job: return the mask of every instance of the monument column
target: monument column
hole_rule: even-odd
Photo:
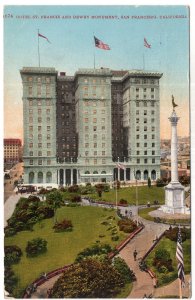
[[[177,153],[178,149],[177,142],[177,123],[179,119],[176,114],[175,110],[174,109],[170,118],[169,116],[169,119],[171,123],[171,130],[172,134],[171,139],[171,181],[174,182],[178,182],[178,164]]]

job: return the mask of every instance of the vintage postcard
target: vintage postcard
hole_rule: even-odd
[[[6,298],[127,298],[135,299],[148,298],[191,298],[191,232],[190,137],[189,96],[190,10],[189,6],[128,6],[124,5],[108,6],[6,5],[4,9],[4,204],[4,288]]]

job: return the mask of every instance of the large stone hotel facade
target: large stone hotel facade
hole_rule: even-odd
[[[63,72],[59,73],[53,68],[24,67],[20,72],[22,77],[23,91],[24,149],[24,182],[31,184],[51,184],[66,185],[90,182],[111,182],[117,178],[122,181],[131,180],[147,180],[149,176],[153,180],[160,178],[160,112],[159,81],[162,75],[161,73],[142,70],[122,71],[111,70],[107,68],[93,69],[79,69],[74,76],[68,76]],[[118,161],[125,166],[125,170],[116,167]]]

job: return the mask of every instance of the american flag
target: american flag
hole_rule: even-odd
[[[47,42],[51,43],[46,36],[42,35],[43,34],[38,33],[38,36],[43,38],[47,40]]]
[[[122,169],[125,170],[126,168],[124,164],[118,163],[116,165],[118,169]]]
[[[145,37],[144,40],[144,46],[147,48],[151,48],[151,46],[147,41]]]
[[[185,282],[184,273],[184,264],[183,255],[182,240],[180,228],[179,226],[178,235],[177,245],[176,254],[176,258],[178,262],[178,267],[177,265],[178,271],[178,277],[181,281],[181,285],[184,286]]]
[[[94,36],[95,43],[95,47],[105,50],[111,50],[109,46],[110,45],[108,45],[104,43],[100,40]]]

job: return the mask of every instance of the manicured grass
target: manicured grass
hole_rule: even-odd
[[[138,201],[139,205],[142,205],[147,204],[148,200],[152,205],[154,201],[154,200],[158,200],[160,204],[164,204],[165,194],[164,188],[153,186],[149,189],[148,186],[139,186],[137,187],[138,193]],[[118,203],[120,199],[124,199],[128,201],[128,203],[132,205],[136,205],[136,188],[134,185],[133,187],[121,188],[117,191]],[[102,200],[114,203],[116,202],[116,190],[113,189],[108,192],[103,192],[102,194],[102,198],[98,198],[97,193],[95,194],[87,195],[88,197],[92,196],[91,197],[98,200]]]
[[[171,282],[176,279],[178,275],[177,272],[176,250],[176,242],[172,241],[167,238],[164,237],[149,255],[146,260],[146,263],[148,267],[154,271],[158,279],[158,286],[162,286],[167,284]],[[170,252],[171,258],[173,263],[172,263],[174,270],[175,271],[169,272],[167,274],[159,273],[157,269],[152,265],[153,259],[155,255],[155,251],[159,249],[165,249]],[[183,244],[184,262],[184,266],[185,274],[186,274],[190,273],[191,269],[191,242],[188,238]]]
[[[131,291],[133,287],[133,283],[131,282],[132,283],[127,283],[121,291],[115,298],[121,298],[119,299],[123,298],[127,298]]]
[[[152,211],[157,209],[157,207],[151,207],[149,208],[144,208],[139,209],[139,216],[145,219],[150,221],[154,221],[154,217],[148,214]],[[191,220],[189,219],[169,219],[161,218],[164,224],[166,222],[168,224],[173,224],[171,225],[178,224],[190,224]]]
[[[73,263],[78,253],[85,248],[92,245],[98,240],[102,243],[108,243],[112,246],[116,245],[128,235],[118,230],[119,240],[115,242],[111,240],[111,232],[108,228],[116,225],[118,220],[115,211],[101,208],[91,207],[82,207],[63,207],[57,210],[57,218],[59,222],[65,218],[71,220],[73,225],[73,232],[67,232],[55,233],[53,229],[53,218],[44,220],[34,226],[34,231],[23,231],[12,237],[5,238],[5,245],[17,245],[22,249],[23,255],[19,264],[13,265],[13,269],[15,273],[19,278],[19,281],[17,287],[14,292],[14,296],[17,297],[21,296],[24,289],[33,281],[40,276],[41,272],[48,272],[64,265]],[[47,240],[48,244],[47,247],[49,250],[45,253],[33,258],[27,258],[25,250],[28,241],[38,237],[40,237]],[[108,221],[109,225],[102,225],[101,221]],[[107,219],[110,215],[116,218],[115,220],[111,219]],[[104,236],[100,238],[99,235]]]

